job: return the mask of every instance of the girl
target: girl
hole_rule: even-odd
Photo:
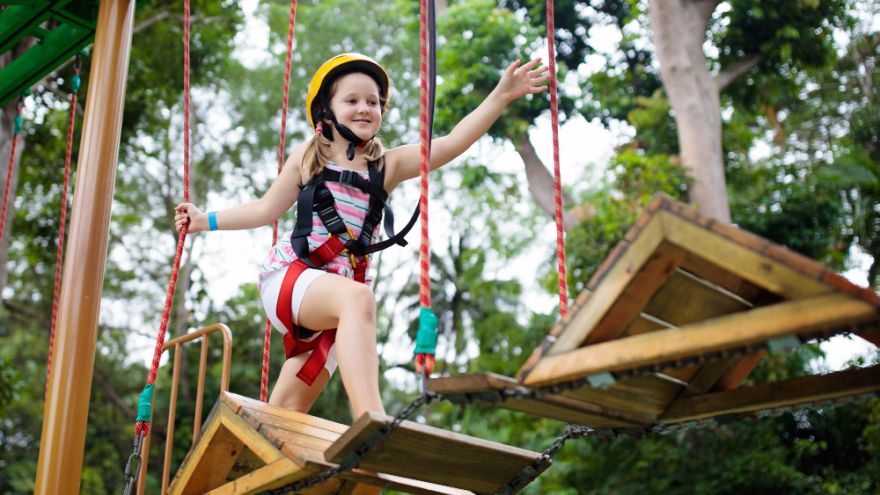
[[[406,145],[385,151],[377,137],[388,101],[390,81],[383,67],[365,55],[350,53],[331,58],[320,67],[310,82],[306,104],[307,115],[316,135],[294,149],[278,177],[262,198],[219,212],[204,212],[188,202],[177,206],[175,218],[177,231],[188,225],[188,231],[249,229],[273,223],[298,201],[297,227],[274,246],[261,266],[260,289],[265,310],[274,327],[283,333],[287,358],[268,403],[301,412],[307,412],[335,370],[337,361],[355,419],[366,412],[385,413],[379,394],[374,295],[363,279],[368,259],[363,253],[378,229],[385,196],[403,181],[419,175],[420,154],[418,145]],[[493,91],[446,136],[432,140],[430,169],[437,169],[460,155],[488,130],[509,103],[525,95],[546,91],[547,67],[539,67],[540,58],[521,65],[518,60],[507,67]]]

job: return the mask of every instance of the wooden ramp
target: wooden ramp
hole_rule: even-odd
[[[880,366],[757,386],[738,388],[768,350],[785,350],[813,338],[849,332],[867,340],[866,345],[880,345],[880,298],[874,291],[858,287],[814,261],[733,226],[704,217],[691,208],[666,197],[657,197],[606,259],[564,319],[526,362],[515,379],[493,375],[471,375],[430,380],[429,389],[456,397],[491,397],[503,390],[521,388],[550,390],[539,399],[507,400],[499,405],[512,409],[600,428],[645,427],[824,401],[880,391]],[[586,381],[587,385],[572,389],[558,385]]]
[[[333,468],[337,462],[358,447],[374,431],[388,423],[393,418],[369,414],[361,418],[350,428],[341,424],[271,406],[255,400],[224,392],[208,419],[199,439],[185,458],[169,488],[169,494],[253,494],[280,487]],[[363,470],[347,471],[317,486],[304,490],[303,494],[349,494],[357,484],[368,484],[406,493],[458,495],[474,493],[493,493],[510,481],[523,469],[537,460],[540,454],[437,429],[405,420],[376,450],[368,454],[360,465]]]

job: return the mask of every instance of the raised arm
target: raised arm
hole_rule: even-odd
[[[270,224],[284,214],[296,201],[300,192],[301,176],[301,165],[305,144],[299,144],[286,162],[280,174],[261,198],[227,209],[216,212],[216,221],[218,230],[235,230],[250,229]],[[178,232],[189,220],[189,227],[188,232],[192,233],[209,230],[209,223],[208,214],[190,203],[182,203],[176,207],[175,221]]]
[[[542,84],[548,80],[547,67],[539,67],[540,58],[535,58],[522,66],[518,60],[507,67],[497,85],[478,107],[459,122],[448,135],[434,139],[431,146],[431,159],[430,166],[432,170],[441,167],[463,153],[474,143],[483,136],[511,102],[525,95],[539,93],[548,89]],[[386,155],[386,190],[390,191],[395,186],[401,182],[419,175],[419,145],[411,144],[389,150]]]

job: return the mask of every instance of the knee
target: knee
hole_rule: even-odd
[[[351,287],[351,290],[347,291],[344,303],[346,313],[361,319],[367,319],[370,321],[375,321],[376,309],[375,297],[370,287],[363,284],[358,284]]]

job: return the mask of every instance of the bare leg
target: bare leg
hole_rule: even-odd
[[[336,349],[342,380],[350,400],[355,419],[366,412],[385,414],[378,389],[378,358],[376,344],[375,301],[371,289],[366,285],[335,275],[331,274],[318,278],[312,282],[304,296],[298,320],[304,327],[315,330],[337,328]]]
[[[276,383],[269,398],[268,404],[299,412],[307,413],[331,377],[324,367],[311,386],[299,379],[296,375],[310,353],[307,353],[288,359],[283,365]]]

